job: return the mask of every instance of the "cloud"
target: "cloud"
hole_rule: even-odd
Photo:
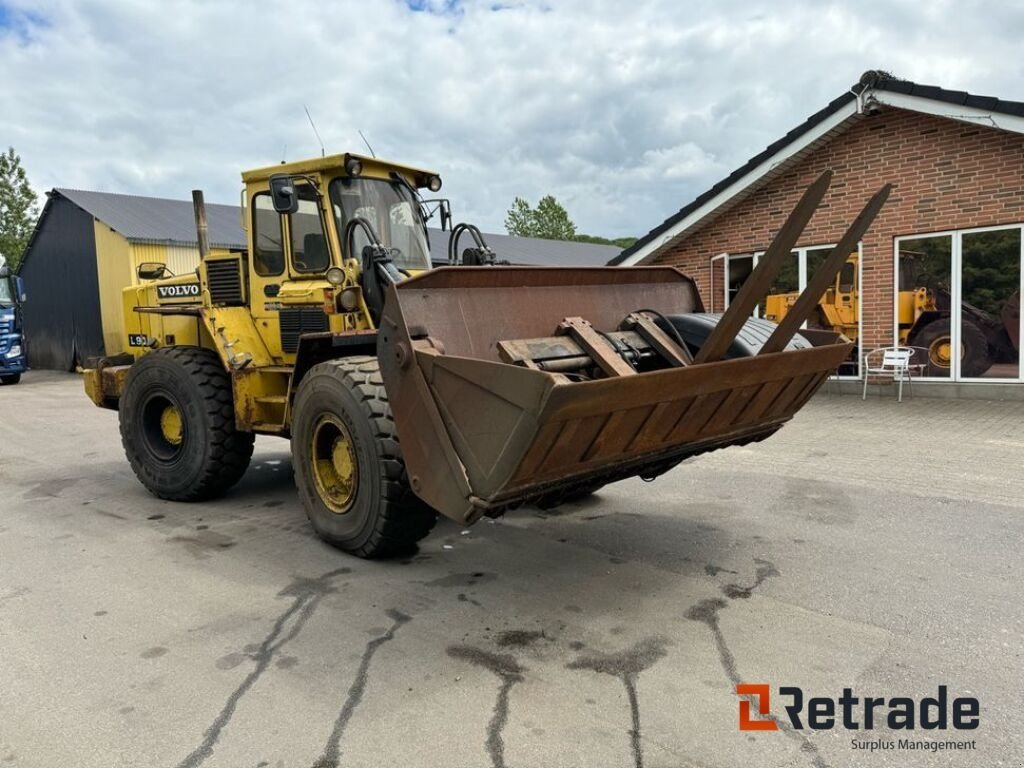
[[[37,189],[66,186],[183,198],[200,185],[211,201],[237,201],[241,170],[320,153],[302,107],[308,106],[329,151],[362,150],[361,129],[381,156],[440,170],[457,215],[497,232],[515,195],[534,200],[551,192],[566,205],[581,231],[612,236],[642,234],[849,87],[865,69],[880,68],[923,82],[1024,101],[1017,41],[1024,14],[1014,3],[883,2],[779,3],[568,0],[490,2],[426,0],[327,3],[302,0],[281,4],[195,0],[100,2],[93,0],[0,0],[0,143],[16,146]]]

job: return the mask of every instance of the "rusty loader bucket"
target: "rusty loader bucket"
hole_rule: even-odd
[[[827,174],[810,188],[724,316],[706,315],[693,281],[671,267],[604,268],[444,267],[390,286],[377,340],[380,364],[413,491],[438,511],[461,522],[632,476],[654,477],[694,454],[766,438],[794,415],[847,357],[852,345],[838,333],[798,330],[802,321],[793,310],[780,325],[749,319],[754,308],[829,185]],[[884,201],[885,188],[869,204],[808,285],[804,310],[812,308],[832,280]]]

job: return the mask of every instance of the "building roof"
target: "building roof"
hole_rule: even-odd
[[[616,246],[568,241],[563,241],[499,234],[483,233],[486,243],[496,253],[498,260],[506,260],[517,265],[574,267],[593,266],[604,266],[619,253],[620,249]],[[446,264],[448,259],[449,232],[430,229],[430,254],[433,264]],[[474,244],[472,237],[467,233],[460,238],[459,247],[460,251]]]
[[[129,241],[190,246],[197,246],[197,235],[192,201],[188,201],[62,188],[56,188],[50,194],[64,197],[129,240]],[[246,248],[246,235],[241,226],[239,206],[206,203],[210,245],[214,247]]]
[[[647,262],[664,246],[690,232],[727,204],[738,202],[846,129],[858,119],[886,106],[905,109],[1024,134],[1024,102],[1010,101],[901,80],[885,72],[869,71],[847,92],[841,95],[650,231],[608,263],[612,265],[627,265]]]
[[[195,246],[197,242],[192,201],[176,200],[101,192],[56,188],[49,194],[64,197],[132,242],[138,242]],[[484,233],[486,241],[501,259],[522,265],[574,266],[602,266],[619,253],[619,248],[612,246]],[[239,206],[206,203],[210,246],[242,249],[246,247],[246,234],[241,226]],[[436,264],[447,263],[449,233],[430,229],[431,260]],[[468,234],[459,240],[460,250],[473,244]]]

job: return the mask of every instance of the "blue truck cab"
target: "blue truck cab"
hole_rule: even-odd
[[[0,385],[17,384],[27,367],[26,351],[23,331],[21,307],[26,298],[22,278],[13,274],[5,267],[0,267]]]

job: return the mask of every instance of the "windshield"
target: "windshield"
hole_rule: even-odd
[[[393,262],[402,270],[424,270],[430,267],[429,250],[417,201],[405,185],[385,180],[362,178],[338,178],[330,184],[330,194],[339,234],[343,237],[347,223],[357,216],[367,220],[376,232],[383,245],[391,249]],[[354,236],[356,255],[370,241],[364,231],[357,229]]]
[[[0,304],[14,304],[13,296],[13,292],[10,279],[0,277]]]

